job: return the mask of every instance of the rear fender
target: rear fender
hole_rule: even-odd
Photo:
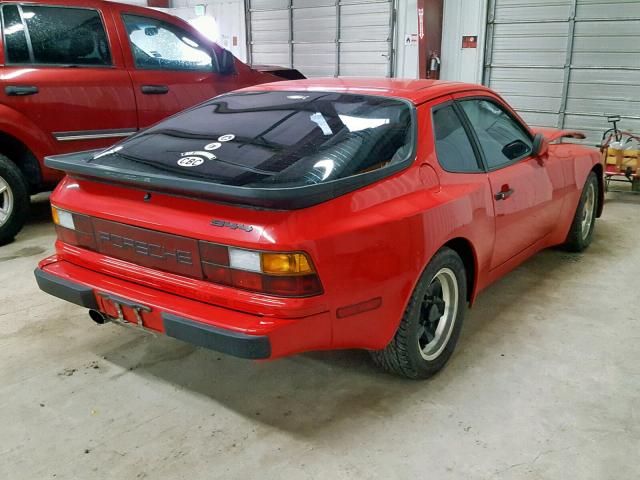
[[[13,138],[23,144],[31,155],[37,159],[37,163],[38,173],[42,182],[47,183],[55,181],[59,174],[45,167],[43,163],[44,156],[54,153],[55,149],[52,139],[33,122],[29,118],[17,111],[6,106],[0,104],[0,133]],[[21,167],[19,159],[12,159]],[[31,162],[34,164],[32,169],[36,167],[35,162]],[[30,178],[30,183],[34,183],[32,178]]]

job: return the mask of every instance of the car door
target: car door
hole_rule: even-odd
[[[105,21],[102,10],[103,2],[85,1],[82,7],[69,7],[52,0],[46,4],[14,3],[2,3],[1,9],[5,50],[5,64],[0,80],[0,102],[21,113],[39,127],[49,139],[54,148],[50,153],[64,153],[108,146],[120,138],[135,132],[137,128],[136,110],[131,81],[125,69],[116,34],[111,23]]]
[[[160,14],[156,16],[147,11],[134,10],[123,5],[114,19],[118,22],[125,47],[125,52],[138,106],[138,120],[141,128],[145,128],[173,114],[220,94],[238,88],[236,75],[222,75],[217,72],[217,59],[214,55],[214,46],[201,37],[194,31],[176,21],[171,21]]]
[[[457,97],[457,102],[466,116],[482,154],[487,170],[494,200],[495,228],[494,250],[491,262],[491,268],[498,267],[544,237],[552,231],[557,220],[562,206],[562,173],[550,171],[561,167],[556,161],[549,165],[548,158],[532,156],[533,146],[533,136],[525,125],[501,102],[497,98],[485,97]]]

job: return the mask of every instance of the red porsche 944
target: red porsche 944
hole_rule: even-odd
[[[529,128],[498,94],[480,85],[420,80],[374,79],[314,79],[260,85],[221,95],[174,116],[108,149],[47,158],[47,166],[68,173],[51,197],[57,239],[56,254],[41,261],[35,275],[41,290],[89,309],[96,323],[117,322],[154,331],[201,346],[249,359],[269,359],[311,350],[357,348],[370,350],[374,361],[389,371],[411,378],[426,378],[441,369],[454,351],[466,310],[481,290],[541,249],[560,244],[579,252],[591,243],[595,221],[603,209],[602,168],[597,150],[558,139],[582,136],[577,132]]]

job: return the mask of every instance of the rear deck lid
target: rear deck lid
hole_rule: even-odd
[[[407,166],[414,157],[415,139],[415,109],[408,101],[394,98],[332,92],[250,91],[223,95],[172,117],[105,151],[48,157],[47,165],[70,173],[107,179],[120,183],[133,183],[143,187],[212,198],[227,202],[268,208],[285,209],[302,208],[325,201],[383,178]]]

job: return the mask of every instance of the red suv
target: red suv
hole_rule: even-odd
[[[0,47],[0,244],[11,240],[23,225],[28,211],[30,194],[51,189],[61,178],[61,174],[44,166],[44,156],[105,147],[172,114],[219,94],[245,86],[278,80],[276,76],[254,70],[235,59],[231,53],[208,40],[183,20],[151,9],[95,0],[47,0],[47,2],[1,2],[2,27]],[[291,78],[292,71],[282,73]]]

